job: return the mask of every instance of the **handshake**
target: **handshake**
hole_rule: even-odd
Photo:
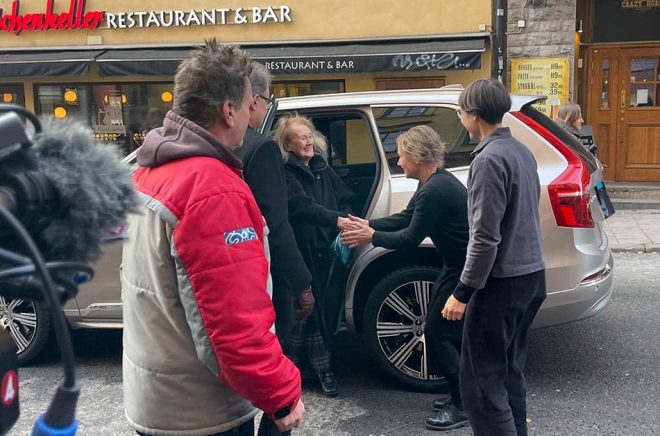
[[[374,229],[369,226],[369,221],[349,214],[348,218],[338,217],[337,226],[342,232],[342,243],[352,248],[369,243],[373,240]]]

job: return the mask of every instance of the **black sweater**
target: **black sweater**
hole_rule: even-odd
[[[438,253],[444,257],[465,257],[469,236],[469,231],[467,215],[467,190],[456,177],[444,169],[440,169],[423,184],[421,183],[404,211],[384,218],[369,220],[369,225],[375,230],[372,241],[372,245],[393,249],[416,248],[428,235],[435,245]]]

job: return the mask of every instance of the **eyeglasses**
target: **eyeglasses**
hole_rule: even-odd
[[[257,96],[263,99],[268,102],[269,105],[273,105],[275,101],[274,96],[268,97],[265,96],[261,94],[257,94]]]

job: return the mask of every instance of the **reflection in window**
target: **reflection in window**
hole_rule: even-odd
[[[602,63],[601,86],[601,108],[604,109],[609,108],[609,73],[610,69],[609,64],[609,59],[604,59]]]
[[[136,84],[72,84],[36,85],[37,115],[49,114],[59,118],[76,119],[90,126],[99,141],[116,143],[119,147],[124,156],[139,147],[148,131],[161,125],[165,114],[172,106],[172,84],[168,83],[159,84],[140,83]]]
[[[649,107],[658,105],[658,99],[660,92],[660,75],[659,68],[660,58],[632,58],[630,66],[630,73],[629,104],[632,107]]]
[[[296,96],[325,94],[334,93],[341,93],[345,92],[345,85],[343,80],[321,80],[319,81],[273,81],[271,85],[271,93],[277,98],[292,97]]]
[[[396,140],[401,133],[417,125],[429,125],[438,133],[447,146],[447,154],[445,158],[445,168],[451,168],[469,165],[472,159],[470,155],[477,143],[471,142],[468,134],[456,116],[455,108],[412,106],[408,107],[374,108],[373,112],[378,126],[380,140],[387,157],[389,167],[392,174],[400,174],[404,172],[397,166],[398,156],[396,150]]]
[[[0,103],[15,104],[21,106],[25,105],[23,85],[8,85],[0,84]]]

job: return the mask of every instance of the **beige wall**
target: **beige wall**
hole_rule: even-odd
[[[277,7],[285,5],[291,8],[291,23],[243,24],[162,28],[77,30],[57,31],[28,31],[16,36],[10,33],[0,32],[0,48],[29,47],[86,46],[89,36],[101,36],[103,45],[135,45],[198,43],[209,37],[216,37],[222,41],[248,42],[343,39],[447,34],[479,31],[479,24],[491,24],[491,0],[289,0],[281,2],[225,0],[219,3],[206,0],[168,0],[156,1],[114,0],[87,0],[85,11],[125,12],[130,11],[160,11],[223,8]],[[22,2],[20,6],[20,14],[45,12],[45,1]],[[69,0],[54,0],[56,12],[66,12],[69,7]],[[7,13],[11,12],[12,0],[0,0],[0,7]],[[231,20],[233,12],[227,15]]]

